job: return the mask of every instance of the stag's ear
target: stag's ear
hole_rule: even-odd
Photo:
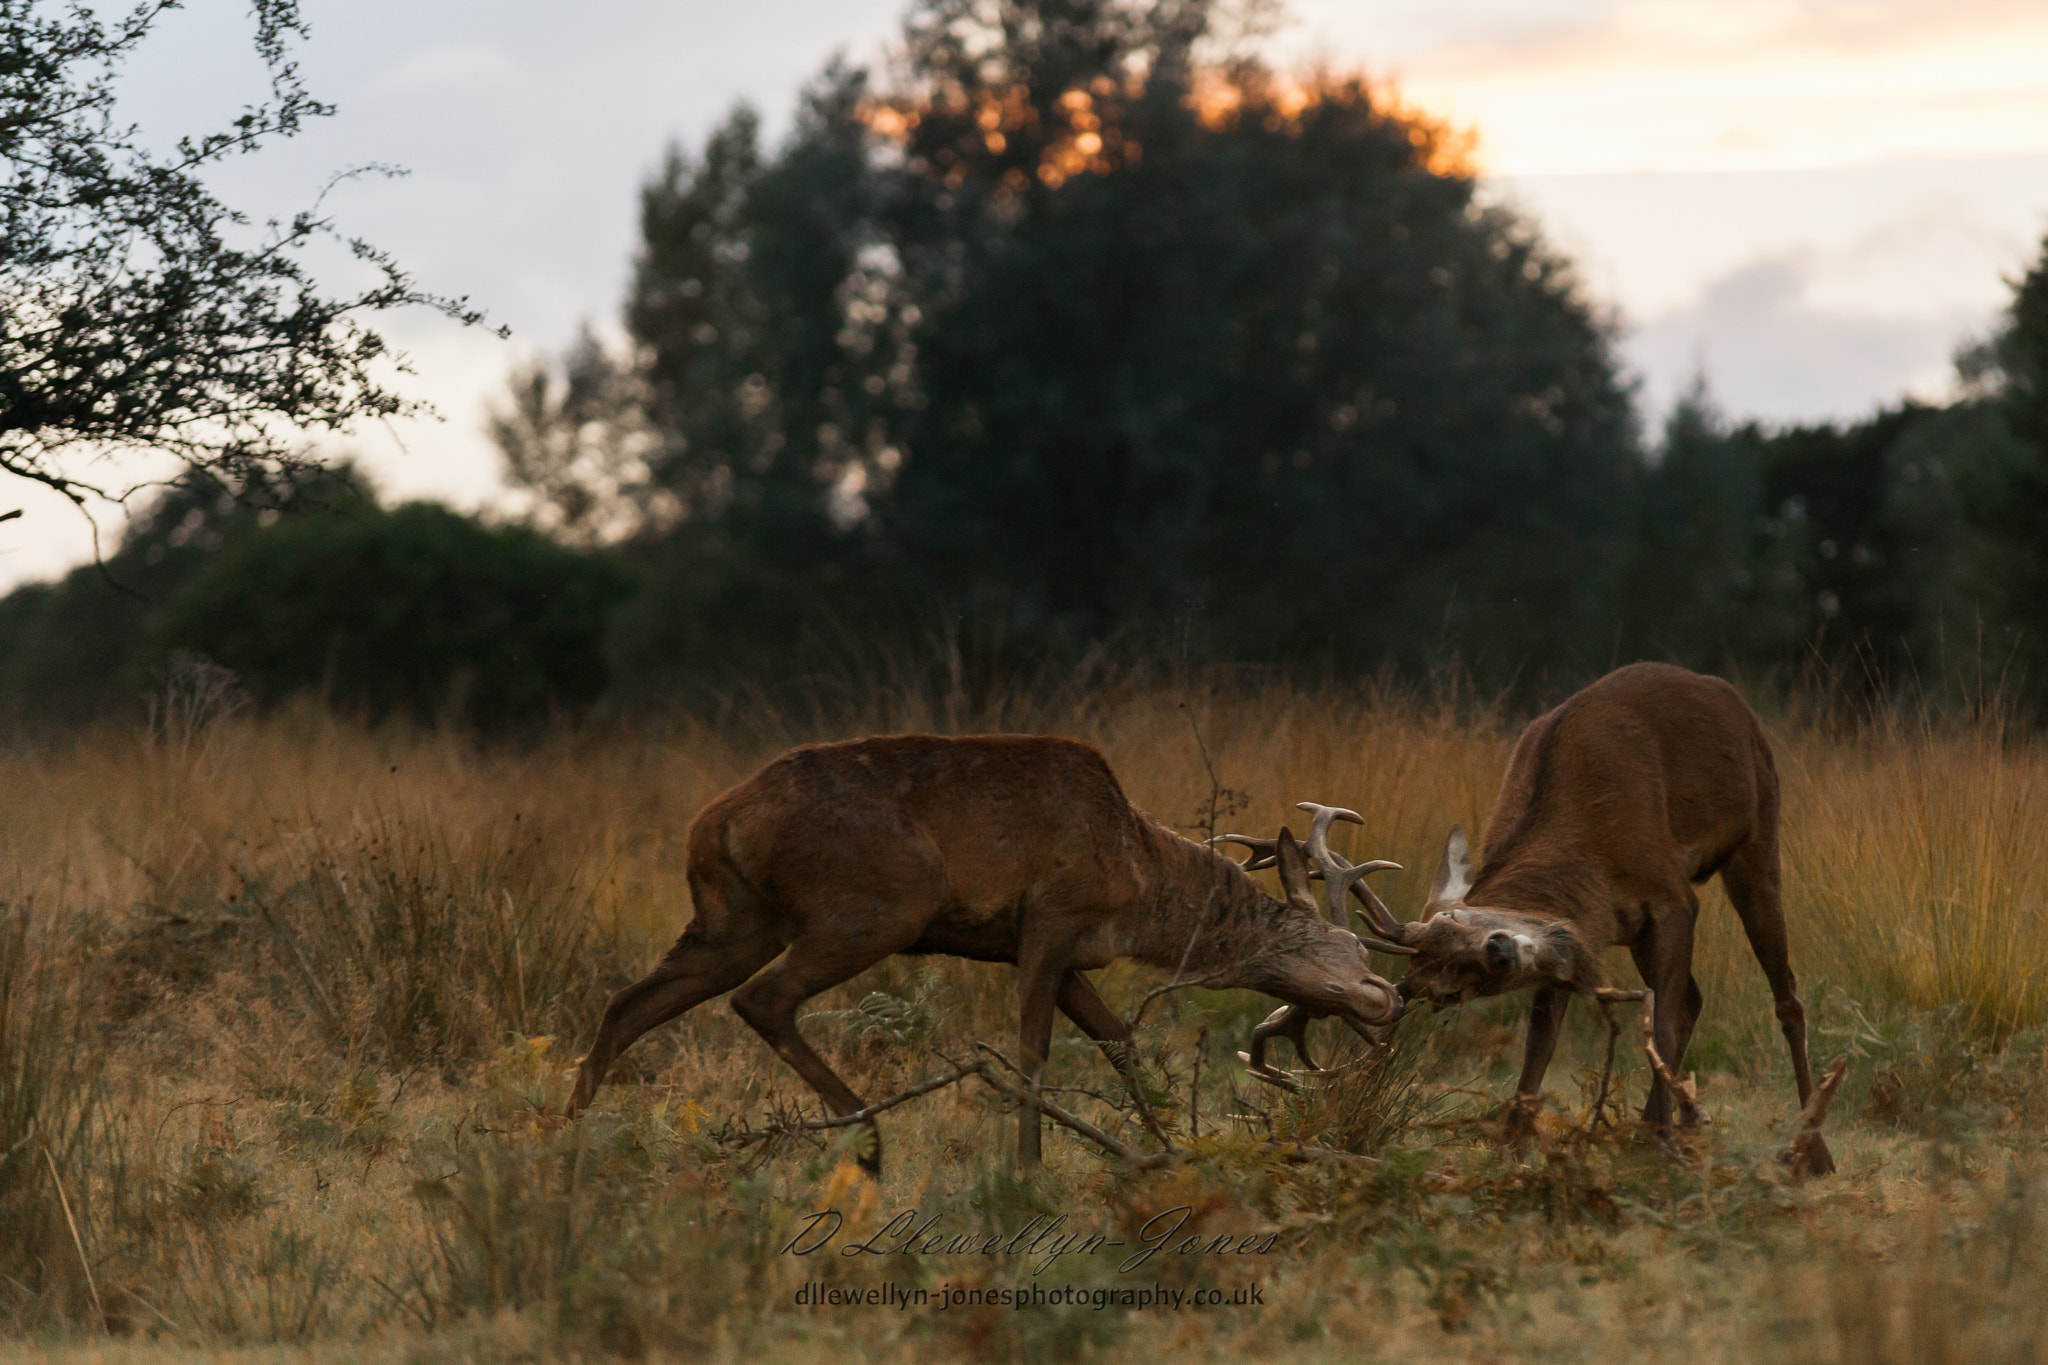
[[[1461,825],[1454,825],[1449,834],[1444,852],[1430,890],[1429,903],[1431,907],[1454,903],[1462,899],[1471,886],[1468,843]]]
[[[1322,912],[1315,901],[1310,884],[1310,868],[1305,854],[1288,829],[1283,827],[1276,842],[1277,867],[1285,896],[1290,904],[1320,916]]]

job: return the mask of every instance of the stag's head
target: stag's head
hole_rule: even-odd
[[[1442,1007],[1540,985],[1561,985],[1576,989],[1598,984],[1598,963],[1572,923],[1559,917],[1467,903],[1473,885],[1468,844],[1461,827],[1453,826],[1421,920],[1395,926],[1399,941],[1415,954],[1398,988],[1404,1000],[1423,1000]]]
[[[1332,817],[1344,817],[1362,823],[1355,814],[1305,806],[1318,812],[1307,845],[1298,843],[1287,828],[1270,841],[1225,834],[1214,841],[1247,844],[1254,852],[1244,865],[1249,869],[1276,867],[1289,910],[1284,944],[1276,944],[1247,963],[1248,972],[1240,984],[1263,991],[1319,1017],[1336,1015],[1357,1026],[1388,1026],[1399,1021],[1404,1005],[1398,989],[1371,969],[1368,945],[1398,952],[1398,947],[1361,937],[1347,928],[1343,905],[1347,887],[1368,872],[1395,864],[1373,863],[1355,867],[1328,853],[1327,836]],[[1315,899],[1311,883],[1316,877],[1324,878],[1329,900],[1328,918]]]

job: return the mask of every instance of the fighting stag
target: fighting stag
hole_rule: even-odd
[[[1769,745],[1756,716],[1729,683],[1669,665],[1641,662],[1609,673],[1530,724],[1516,744],[1488,823],[1481,865],[1474,871],[1463,829],[1453,826],[1421,920],[1401,924],[1367,891],[1360,898],[1375,934],[1414,952],[1399,988],[1404,998],[1446,1006],[1531,986],[1535,992],[1523,1069],[1504,1127],[1511,1137],[1532,1127],[1543,1080],[1571,997],[1627,998],[1606,985],[1600,956],[1610,946],[1627,946],[1654,1002],[1650,1052],[1657,1064],[1642,1119],[1662,1133],[1671,1129],[1672,1084],[1704,1004],[1691,968],[1699,901],[1694,887],[1718,874],[1770,986],[1803,1109],[1814,1096],[1803,1011],[1789,959],[1780,887],[1779,785]],[[1816,1127],[1802,1160],[1814,1175],[1835,1169]]]
[[[1049,737],[911,735],[795,748],[713,801],[689,827],[686,865],[696,916],[655,970],[610,997],[597,1037],[579,1066],[569,1113],[588,1106],[611,1064],[638,1036],[729,990],[733,1009],[841,1116],[863,1114],[863,1102],[803,1038],[796,1023],[801,1003],[894,954],[945,954],[1018,966],[1020,1060],[1028,1093],[1019,1118],[1018,1164],[1031,1167],[1040,1159],[1038,1094],[1056,1007],[1123,1067],[1131,1065],[1130,1031],[1081,974],[1126,957],[1174,972],[1179,980],[1263,991],[1307,1011],[1364,1026],[1392,1024],[1403,1010],[1396,988],[1372,972],[1358,936],[1322,917],[1312,896],[1308,861],[1286,830],[1272,845],[1286,897],[1269,897],[1232,859],[1174,833],[1131,805],[1102,756],[1085,743]],[[870,1115],[867,1169],[879,1172],[880,1143]]]

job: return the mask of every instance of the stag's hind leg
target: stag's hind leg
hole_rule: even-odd
[[[578,1067],[577,1081],[567,1112],[572,1116],[591,1102],[607,1071],[620,1054],[644,1033],[741,984],[779,951],[781,943],[761,926],[741,927],[728,922],[724,934],[705,930],[701,916],[686,929],[666,956],[647,976],[615,993],[608,1002],[597,1037]]]
[[[822,915],[812,921],[822,928],[799,936],[780,957],[741,986],[731,997],[732,1008],[813,1088],[838,1117],[859,1112],[866,1104],[801,1036],[797,1023],[797,1009],[812,996],[843,982],[908,946],[915,938],[883,941],[848,929],[861,926],[861,919]],[[868,1153],[859,1162],[870,1175],[880,1176],[881,1148],[878,1129],[871,1119],[866,1124],[872,1140]]]
[[[1119,1071],[1128,1072],[1133,1059],[1132,1034],[1122,1019],[1109,1008],[1086,977],[1079,970],[1069,969],[1062,978],[1056,1001],[1059,1010],[1086,1035],[1100,1046],[1105,1055]]]
[[[1776,1014],[1790,1054],[1802,1110],[1813,1091],[1804,1009],[1797,992],[1797,979],[1789,964],[1789,951],[1780,890],[1780,866],[1775,831],[1745,843],[1722,868],[1722,881],[1770,987]],[[1814,1174],[1831,1174],[1835,1168],[1831,1155],[1817,1136],[1810,1162]]]

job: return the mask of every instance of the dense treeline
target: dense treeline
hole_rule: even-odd
[[[255,510],[213,485],[184,487],[136,524],[110,564],[0,601],[0,700],[17,720],[74,719],[122,703],[179,648],[224,662],[265,698],[309,689],[357,709],[502,725],[609,695],[625,706],[748,682],[772,690],[828,656],[948,657],[959,678],[1106,656],[1245,661],[1416,678],[1454,667],[1484,688],[1550,695],[1621,659],[1657,656],[1781,685],[1815,677],[1852,693],[1968,678],[2048,697],[2048,258],[2021,282],[2001,333],[1964,359],[1964,398],[1944,408],[1909,403],[1846,426],[1732,427],[1695,393],[1653,438],[1638,432],[1606,320],[1529,221],[1479,200],[1455,138],[1356,79],[1284,79],[1220,41],[1208,1],[920,0],[891,69],[827,68],[772,149],[744,107],[645,185],[623,359],[590,342],[516,375],[492,432],[549,538],[292,488]]]
[[[56,584],[24,586],[0,601],[0,716],[16,727],[40,728],[142,713],[145,697],[163,693],[192,655],[232,668],[250,699],[270,704],[304,693],[373,721],[391,715],[498,731],[584,708],[604,692],[608,680],[602,647],[606,615],[629,591],[625,571],[612,557],[577,554],[531,530],[492,528],[432,503],[382,508],[346,467],[301,475],[253,500],[204,476],[187,479],[134,521],[106,565],[81,567]]]

